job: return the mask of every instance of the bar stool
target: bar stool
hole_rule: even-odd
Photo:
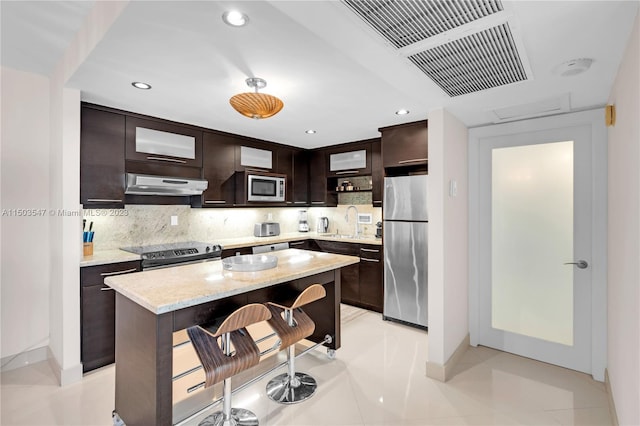
[[[240,408],[231,408],[231,377],[258,364],[261,356],[258,347],[247,331],[245,327],[255,323],[267,320],[272,316],[269,311],[263,304],[249,304],[235,311],[224,319],[219,319],[211,324],[200,326],[192,326],[186,330],[204,369],[206,378],[204,387],[207,388],[223,380],[223,409],[205,418],[199,425],[204,426],[258,426],[258,420],[253,412]]]
[[[312,396],[318,386],[315,379],[307,374],[295,371],[295,343],[311,335],[315,329],[315,324],[311,319],[300,307],[327,296],[326,291],[321,284],[313,284],[300,293],[293,301],[280,303],[268,302],[267,307],[271,313],[271,317],[268,322],[278,336],[281,341],[280,349],[287,349],[287,362],[288,372],[277,376],[268,383],[266,389],[267,395],[274,401],[285,404],[291,404],[303,401]]]

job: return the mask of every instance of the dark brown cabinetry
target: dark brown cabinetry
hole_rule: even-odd
[[[276,145],[265,141],[255,139],[243,138],[238,138],[239,142],[236,147],[236,171],[257,170],[273,172],[277,167],[277,154]],[[271,165],[269,166],[261,164],[270,157],[271,161]],[[260,150],[258,155],[255,151],[249,152],[253,150]],[[250,148],[250,150],[242,149],[245,148]]]
[[[126,121],[126,160],[143,161],[150,164],[193,167],[198,168],[202,167],[202,132],[199,128],[183,126],[164,121],[159,121],[127,116]],[[185,136],[194,138],[194,152],[192,156],[187,154],[183,155],[176,153],[171,155],[167,154],[151,152],[141,152],[136,141],[136,128],[142,128],[181,136]]]
[[[383,309],[383,269],[382,246],[372,245],[360,245],[359,282],[360,285],[359,292],[360,297],[359,301],[362,306],[381,313]]]
[[[309,204],[309,156],[307,151],[303,150],[294,150],[293,155],[293,196],[292,200],[294,205],[299,206],[304,206]]]
[[[382,134],[382,159],[384,168],[411,167],[421,167],[426,168],[428,161],[428,140],[427,121],[421,121],[406,124],[381,128],[379,130]]]
[[[81,295],[81,359],[83,366],[83,373],[115,362],[115,298],[114,291],[104,285],[104,277],[140,271],[140,261],[132,261],[98,266],[84,267],[80,269]]]
[[[203,176],[208,182],[208,189],[202,193],[202,207],[226,207],[233,206],[235,199],[235,161],[236,147],[238,143],[238,139],[231,136],[214,133],[204,132],[203,139]]]
[[[381,153],[381,140],[377,139],[372,142],[371,154],[372,170],[372,203],[374,207],[382,207],[383,201],[383,183],[384,172]]]
[[[81,110],[80,178],[80,202],[86,208],[123,208],[125,203],[125,119],[124,115],[83,106]]]
[[[362,141],[335,146],[326,149],[326,160],[325,164],[327,177],[344,177],[364,175],[371,175],[371,140]],[[361,159],[363,164],[353,165],[354,162],[360,162]]]
[[[286,201],[287,205],[305,206],[309,204],[309,166],[307,153],[303,150],[281,146],[277,150],[277,173],[285,174],[287,176],[286,187]]]
[[[341,269],[342,302],[372,310],[382,313],[383,305],[383,280],[382,247],[377,245],[370,245],[319,240],[315,240],[321,251],[360,257],[360,263],[348,266]]]
[[[342,295],[341,302],[354,305],[360,305],[360,291],[359,264],[354,264],[341,268],[341,293]],[[348,255],[355,256],[359,256],[359,244],[337,242],[333,241],[315,240],[321,251],[325,252]]]
[[[321,149],[311,151],[309,162],[309,184],[310,204],[312,207],[317,206],[337,206],[337,194],[327,190],[326,159],[326,150]]]

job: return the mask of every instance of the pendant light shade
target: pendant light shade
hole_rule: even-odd
[[[278,98],[268,94],[258,93],[258,89],[266,87],[266,80],[259,78],[248,78],[246,82],[248,86],[254,88],[256,92],[249,92],[241,93],[230,98],[229,102],[234,109],[244,116],[255,119],[262,119],[271,117],[278,113],[284,106],[283,102]]]

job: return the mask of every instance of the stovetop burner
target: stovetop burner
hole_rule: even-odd
[[[222,246],[218,245],[192,241],[184,242],[154,245],[126,247],[121,249],[126,251],[141,255],[142,261],[142,269],[148,269],[152,267],[157,267],[210,259],[220,258],[222,253]]]

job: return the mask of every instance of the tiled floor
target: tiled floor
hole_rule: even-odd
[[[299,360],[297,369],[314,375],[319,384],[317,394],[301,404],[283,407],[265,398],[264,386],[269,379],[264,379],[234,396],[233,405],[250,409],[258,415],[261,425],[324,425],[611,425],[604,386],[583,374],[482,347],[470,348],[457,368],[456,375],[446,384],[425,377],[425,368],[428,340],[425,332],[381,320],[380,315],[347,307],[343,314],[342,346],[335,360],[329,360],[321,350]],[[108,367],[87,375],[81,382],[64,388],[59,388],[47,363],[40,363],[2,374],[0,424],[8,425],[111,425],[111,413],[114,403],[114,367]]]

